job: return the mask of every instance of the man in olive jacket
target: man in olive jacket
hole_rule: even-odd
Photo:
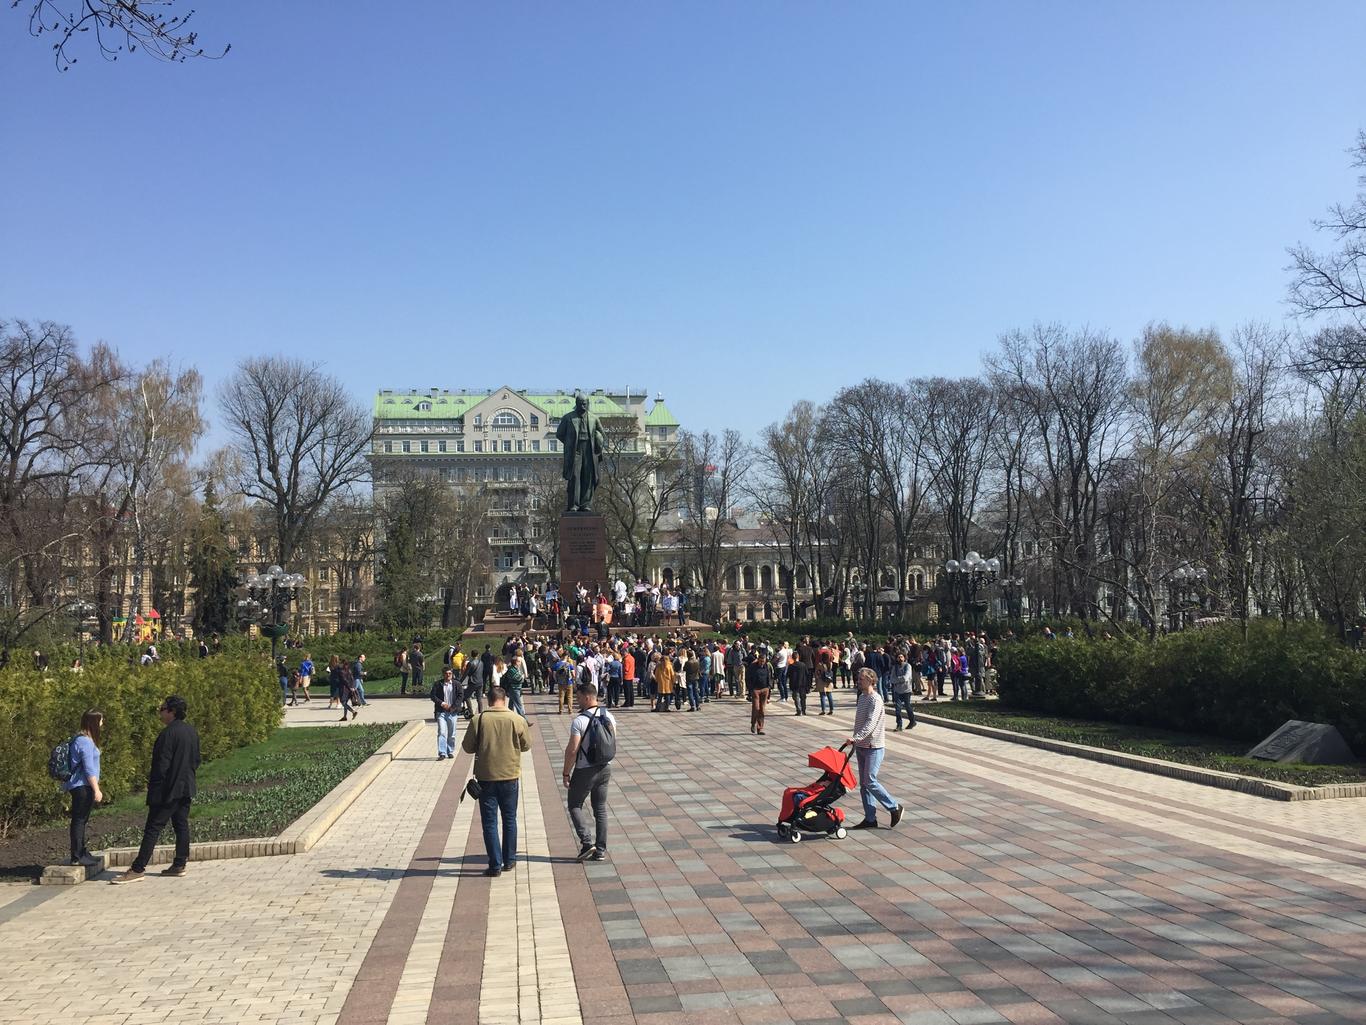
[[[480,815],[489,866],[484,874],[494,878],[515,865],[517,841],[517,815],[522,754],[530,749],[530,737],[526,719],[509,710],[506,691],[499,685],[491,688],[489,708],[477,716],[467,728],[462,743],[463,751],[474,754],[473,776],[480,786]],[[500,843],[499,818],[502,826]]]
[[[199,740],[196,730],[185,719],[187,704],[181,696],[171,695],[161,703],[158,713],[164,725],[154,744],[147,787],[148,814],[138,855],[126,872],[112,880],[115,884],[142,880],[155,847],[168,821],[172,825],[176,840],[174,861],[161,875],[184,876],[190,852],[189,812],[192,799],[197,793],[195,774],[201,762]]]

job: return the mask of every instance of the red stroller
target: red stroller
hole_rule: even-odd
[[[803,833],[832,836],[842,840],[846,835],[844,811],[833,805],[858,783],[849,766],[849,753],[845,744],[838,750],[826,747],[809,754],[808,765],[822,770],[822,777],[805,786],[787,788],[784,792],[777,828],[779,835],[793,843],[800,842]]]

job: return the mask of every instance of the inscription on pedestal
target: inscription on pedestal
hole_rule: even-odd
[[[602,516],[590,514],[567,514],[561,517],[559,527],[559,550],[560,580],[562,587],[571,587],[580,582],[590,589],[603,589],[608,585],[607,572],[607,552],[605,520]]]

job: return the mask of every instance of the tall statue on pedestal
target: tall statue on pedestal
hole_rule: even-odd
[[[575,407],[573,413],[561,418],[555,435],[563,448],[563,463],[562,474],[567,483],[567,512],[590,512],[592,497],[599,479],[598,467],[603,455],[604,435],[600,419],[589,411],[589,399],[580,391],[575,393]]]

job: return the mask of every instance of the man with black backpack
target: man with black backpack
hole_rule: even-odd
[[[607,848],[607,791],[611,773],[610,763],[616,754],[616,722],[611,713],[598,704],[596,685],[590,682],[580,682],[576,689],[579,712],[572,721],[563,766],[563,781],[568,790],[568,811],[573,826],[581,841],[577,861],[605,861]],[[595,833],[590,836],[583,805],[590,794]]]

